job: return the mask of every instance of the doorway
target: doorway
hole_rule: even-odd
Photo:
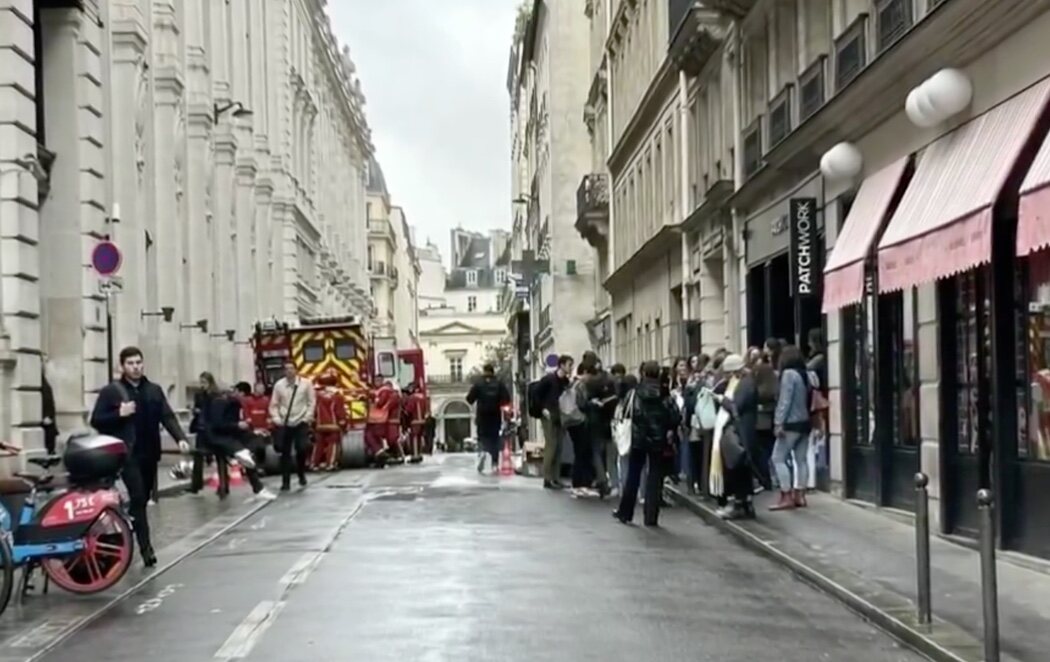
[[[794,300],[791,293],[789,256],[786,252],[769,259],[763,263],[752,265],[747,275],[747,304],[748,320],[747,327],[748,345],[753,346],[761,346],[768,338],[779,338],[791,343],[795,342],[795,319]]]

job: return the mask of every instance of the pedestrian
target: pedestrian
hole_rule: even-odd
[[[55,455],[59,432],[56,421],[57,411],[53,389],[47,376],[48,357],[45,353],[41,358],[41,420],[44,437],[45,448],[48,455]]]
[[[248,480],[255,495],[264,499],[272,500],[277,496],[265,488],[260,478],[254,458],[242,441],[242,437],[250,432],[250,423],[242,416],[242,406],[236,390],[230,392],[220,387],[211,373],[203,372],[200,376],[201,390],[195,404],[198,414],[198,428],[204,437],[206,448],[215,458],[218,469],[218,497],[224,500],[229,494],[229,474],[227,469],[233,459],[239,464]],[[202,481],[203,461],[199,464],[195,461],[193,482],[198,486]]]
[[[161,388],[147,379],[144,374],[144,355],[137,347],[130,346],[122,349],[119,354],[121,377],[101,389],[96,400],[90,419],[91,426],[100,433],[122,439],[128,448],[128,456],[120,475],[128,492],[130,512],[144,565],[154,567],[157,561],[151,542],[147,506],[151,488],[143,473],[152,470],[154,479],[160,452],[160,426],[164,427],[177,441],[181,452],[189,453],[190,445]]]
[[[774,432],[776,440],[773,452],[773,462],[777,475],[781,498],[770,509],[776,511],[806,506],[805,488],[809,472],[808,447],[811,428],[811,414],[812,390],[809,374],[801,351],[797,346],[788,345],[780,353],[779,393],[774,416]],[[789,455],[793,456],[794,478],[787,462]],[[795,484],[801,489],[794,489]]]
[[[274,444],[280,455],[282,482],[281,491],[290,491],[292,464],[292,454],[295,454],[296,470],[301,488],[307,486],[306,471],[310,445],[309,435],[311,426],[315,416],[316,396],[313,384],[308,380],[299,376],[294,363],[288,361],[284,367],[284,376],[277,381],[273,389],[269,411],[271,425],[274,429]]]
[[[772,454],[775,440],[773,419],[779,393],[779,381],[777,369],[781,346],[778,340],[770,338],[766,342],[757,361],[751,369],[756,389],[757,399],[757,407],[753,464],[755,468],[759,485],[764,489],[779,489],[775,473],[772,469]]]
[[[471,387],[467,395],[467,403],[474,406],[477,434],[480,444],[477,466],[478,473],[484,473],[486,456],[491,458],[490,469],[493,474],[497,473],[499,468],[500,436],[503,420],[503,407],[510,404],[511,396],[507,387],[496,377],[494,364],[486,363],[483,367],[481,376]]]
[[[630,401],[630,395],[638,385],[638,377],[624,374],[620,379],[617,385],[617,396],[618,400],[616,417],[620,420],[630,416],[631,412],[627,411],[626,407]],[[622,454],[617,448],[617,479],[613,484],[619,488],[620,497],[622,495],[628,474],[629,452]],[[625,369],[621,364],[617,364],[613,369]]]
[[[544,437],[543,463],[544,467],[544,489],[563,489],[560,478],[561,466],[562,437],[565,433],[560,416],[559,401],[562,394],[569,385],[569,378],[572,373],[574,359],[567,355],[561,355],[554,370],[547,374],[537,383],[533,394],[540,410]]]
[[[228,468],[224,458],[217,456],[209,443],[210,426],[207,420],[209,413],[209,398],[217,388],[211,373],[204,372],[199,377],[199,387],[194,396],[193,408],[189,431],[195,438],[190,486],[188,492],[193,495],[199,496],[204,487],[204,472],[206,463],[210,464],[212,458],[215,462],[219,488],[217,492],[222,499],[221,487],[228,482]]]
[[[576,498],[595,495],[591,488],[596,479],[593,461],[594,455],[587,422],[586,410],[588,406],[588,385],[595,372],[594,364],[581,362],[577,369],[577,373],[575,378],[559,399],[559,405],[561,420],[572,444],[573,455],[572,476],[572,496]]]
[[[724,519],[753,518],[755,514],[752,502],[752,487],[753,469],[751,460],[755,434],[755,420],[757,413],[757,399],[754,379],[747,369],[745,359],[737,354],[730,354],[724,360],[722,366],[724,378],[714,389],[720,408],[725,412],[720,429],[716,430],[716,440],[713,452],[718,457],[712,461],[721,467],[724,488],[717,498],[719,507],[717,514]]]
[[[625,525],[633,520],[643,469],[649,467],[645,490],[647,496],[644,508],[644,524],[653,528],[658,525],[663,475],[661,468],[665,462],[672,438],[680,422],[676,407],[668,395],[661,392],[660,367],[656,362],[645,362],[641,368],[642,378],[635,392],[632,416],[632,440],[628,466],[628,475],[619,506],[612,516]]]
[[[618,484],[618,456],[612,434],[612,423],[617,403],[616,385],[613,376],[601,369],[599,361],[596,371],[587,383],[587,423],[592,449],[594,471],[596,475],[596,486],[603,497],[609,495]]]

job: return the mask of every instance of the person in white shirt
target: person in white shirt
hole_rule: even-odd
[[[293,363],[287,362],[284,367],[285,376],[278,380],[274,387],[269,408],[269,415],[274,428],[274,444],[280,455],[282,479],[282,492],[290,489],[292,463],[291,457],[293,450],[296,456],[296,466],[300,487],[307,486],[306,467],[309,454],[309,434],[315,414],[316,395],[312,382],[299,376]]]

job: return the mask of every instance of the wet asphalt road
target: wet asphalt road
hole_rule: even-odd
[[[543,491],[535,479],[478,477],[468,457],[430,458],[424,466],[337,474],[252,513],[244,503],[232,505],[245,519],[162,575],[150,581],[39,659],[60,662],[98,659],[160,662],[340,660],[370,662],[563,660],[569,662],[647,661],[853,660],[871,662],[921,659],[818,592],[681,510],[665,511],[660,530],[619,526],[609,515],[610,505]],[[0,662],[16,658],[0,645]]]

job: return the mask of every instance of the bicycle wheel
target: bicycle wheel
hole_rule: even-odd
[[[134,544],[131,527],[123,516],[114,509],[109,508],[104,510],[85,535],[85,549],[76,555],[45,560],[41,566],[52,582],[67,591],[77,594],[90,594],[104,591],[119,582],[130,567],[134,552]]]
[[[13,555],[9,540],[11,536],[6,532],[0,536],[0,583],[0,614],[7,610],[12,594],[14,583],[14,566]]]

